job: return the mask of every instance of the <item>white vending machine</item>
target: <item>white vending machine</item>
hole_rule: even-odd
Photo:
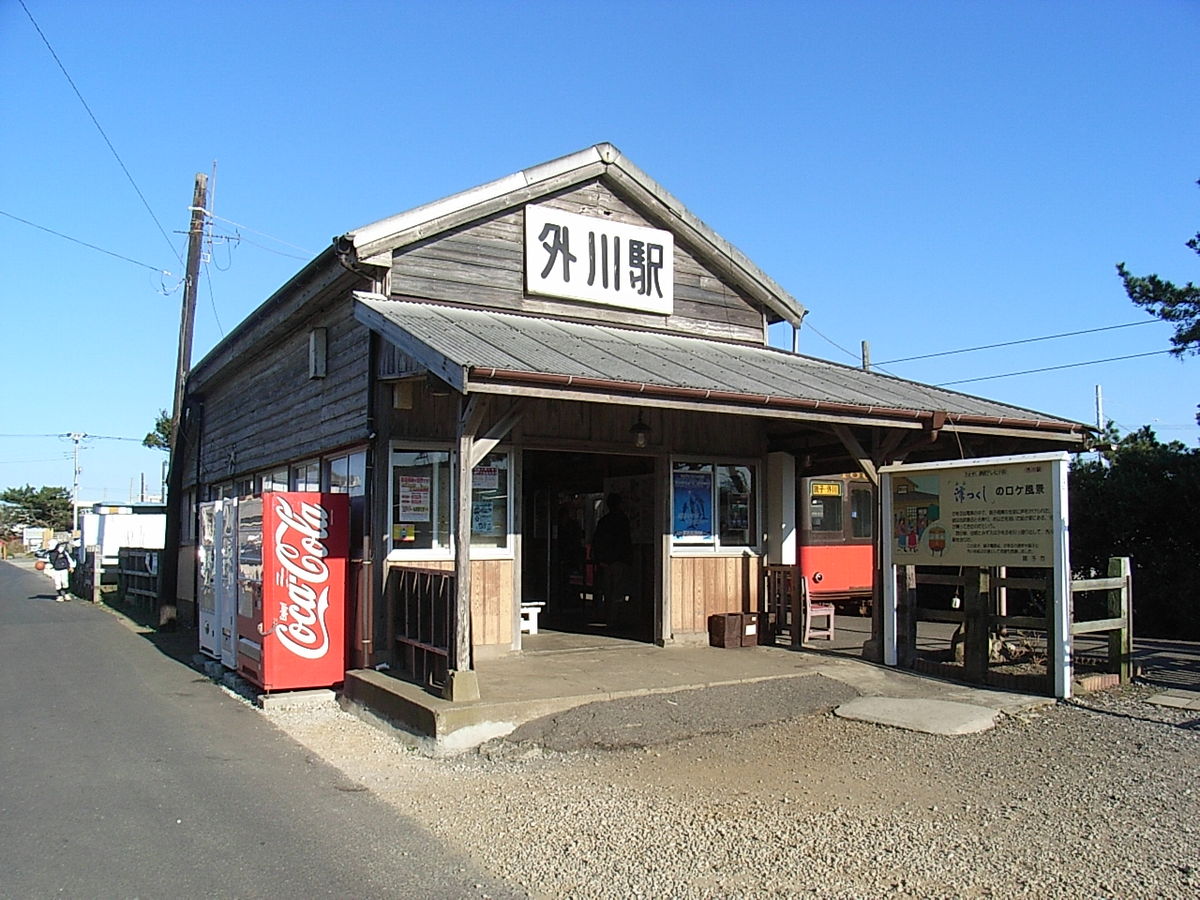
[[[200,651],[209,658],[220,659],[220,647],[219,628],[216,615],[215,592],[216,514],[221,502],[214,501],[200,504],[198,510],[197,537],[196,586]]]
[[[199,641],[201,651],[230,669],[237,669],[236,620],[238,588],[237,551],[238,501],[232,498],[200,504],[199,510],[199,531],[197,571],[197,592],[199,616]]]

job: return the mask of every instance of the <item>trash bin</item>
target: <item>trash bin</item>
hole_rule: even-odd
[[[743,646],[744,622],[742,613],[720,613],[711,615],[708,620],[710,645],[716,647],[727,648]]]
[[[765,645],[774,645],[774,632],[770,613],[760,611],[743,613],[742,646]]]
[[[759,625],[756,613],[741,613],[741,646],[756,646],[759,642]]]

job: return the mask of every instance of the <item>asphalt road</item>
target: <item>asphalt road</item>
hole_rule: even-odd
[[[457,898],[514,896],[516,892],[486,876],[472,864],[296,744],[263,717],[195,671],[166,656],[108,612],[84,602],[54,603],[49,578],[26,568],[0,562],[0,897],[402,897]]]

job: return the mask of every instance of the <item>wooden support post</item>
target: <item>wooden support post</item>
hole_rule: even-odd
[[[456,474],[455,583],[456,592],[453,600],[451,622],[452,629],[448,650],[448,668],[443,697],[456,702],[478,700],[480,696],[477,677],[472,661],[470,537],[471,533],[472,462],[473,441],[482,416],[484,401],[477,396],[468,397],[463,395],[460,400],[457,422]]]
[[[1108,658],[1111,672],[1119,674],[1121,683],[1126,684],[1130,682],[1132,675],[1132,654],[1133,646],[1131,580],[1130,558],[1126,557],[1109,559],[1108,576],[1123,578],[1123,586],[1119,589],[1112,589],[1107,592],[1107,618],[1121,618],[1125,623],[1122,629],[1110,632],[1108,638]]]
[[[965,569],[964,602],[964,677],[969,681],[983,683],[986,679],[989,657],[990,576],[987,569],[979,567]]]
[[[917,575],[915,566],[908,565],[901,568],[904,583],[897,593],[899,599],[897,612],[898,622],[898,665],[905,668],[913,668],[916,659],[917,617]]]

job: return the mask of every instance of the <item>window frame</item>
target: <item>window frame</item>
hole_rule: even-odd
[[[451,444],[394,440],[389,442],[387,462],[388,482],[387,504],[388,518],[385,533],[385,558],[389,561],[450,561],[455,559],[457,544],[457,496],[455,450]],[[448,455],[449,484],[447,494],[449,530],[446,544],[427,548],[407,548],[397,545],[394,536],[395,481],[393,460],[396,454],[406,452],[444,453]],[[510,447],[496,447],[488,456],[505,456],[507,461],[504,469],[504,483],[499,489],[503,491],[505,503],[505,537],[502,545],[488,545],[471,543],[470,558],[478,560],[515,558],[515,515],[514,492],[518,454]],[[431,489],[431,517],[437,517],[438,490]]]
[[[671,556],[759,556],[763,555],[764,539],[762,531],[764,500],[762,474],[766,469],[760,459],[739,457],[687,455],[671,455],[668,466],[669,478],[670,517],[669,530]],[[721,536],[720,514],[721,510],[721,484],[720,471],[722,467],[749,469],[751,478],[749,509],[752,515],[751,540],[745,544],[722,543]],[[704,468],[711,477],[710,498],[711,531],[709,535],[677,537],[675,529],[677,474],[691,474],[677,468],[684,465],[695,467],[692,471],[696,474],[704,474]]]

